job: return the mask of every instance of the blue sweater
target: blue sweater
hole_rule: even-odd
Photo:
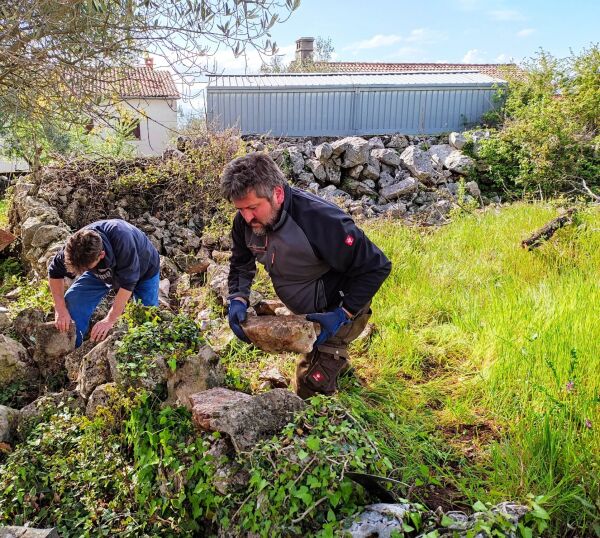
[[[160,259],[158,251],[143,232],[134,226],[123,220],[112,219],[95,222],[84,227],[98,233],[102,239],[105,256],[91,272],[102,281],[111,286],[116,290],[123,288],[132,292],[138,282],[155,276],[160,267]],[[76,275],[71,274],[67,271],[64,259],[64,247],[55,256],[49,266],[48,273],[49,277],[58,279],[66,277],[75,278]]]

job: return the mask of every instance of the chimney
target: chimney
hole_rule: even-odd
[[[310,37],[300,37],[296,42],[296,61],[301,63],[308,62],[313,62],[313,57],[314,48],[313,46],[314,42],[314,38]]]
[[[145,66],[148,68],[153,69],[153,58],[151,57],[146,57],[145,60]]]

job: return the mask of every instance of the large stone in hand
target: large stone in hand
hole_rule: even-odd
[[[320,331],[320,325],[307,320],[301,315],[292,315],[288,316],[257,316],[249,317],[242,325],[244,332],[254,345],[265,351],[274,353],[285,352],[308,353],[312,350],[315,341]]]

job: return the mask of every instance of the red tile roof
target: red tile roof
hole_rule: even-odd
[[[333,72],[397,72],[420,71],[442,71],[473,70],[498,78],[505,78],[507,74],[516,74],[520,72],[519,68],[514,64],[462,64],[456,63],[452,64],[444,63],[402,63],[360,62],[317,62],[318,66]]]
[[[105,94],[117,94],[122,98],[165,98],[178,99],[180,95],[176,87],[171,72],[156,70],[150,67],[135,67],[133,68],[113,69],[108,76],[106,76],[101,80],[97,80],[95,84],[99,92]]]

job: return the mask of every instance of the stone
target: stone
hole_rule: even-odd
[[[247,319],[242,325],[244,332],[256,347],[268,352],[275,353],[285,352],[306,353],[310,352],[320,331],[319,324],[307,321],[303,315],[292,315],[290,316],[257,316]]]
[[[40,529],[29,527],[8,526],[6,527],[0,527],[0,538],[60,538],[60,537],[56,528]]]
[[[395,532],[400,536],[404,535],[403,526],[405,516],[411,512],[411,504],[399,504],[377,503],[378,504],[367,505],[359,515],[346,519],[345,530],[345,534],[353,538],[358,538],[383,537],[388,538]]]
[[[326,161],[326,160],[330,159],[333,153],[333,148],[329,143],[325,142],[315,147],[315,154],[316,158],[322,161]]]
[[[433,171],[433,167],[430,156],[427,152],[422,150],[416,146],[408,146],[400,156],[401,164],[411,172],[414,177],[427,184],[431,182],[431,178]]]
[[[394,134],[386,145],[386,147],[390,148],[394,148],[398,150],[402,150],[409,145],[409,141],[404,135]]]
[[[305,164],[304,159],[301,152],[297,147],[292,146],[288,148],[288,152],[292,166],[292,170],[294,175],[296,176],[303,172]]]
[[[3,331],[10,327],[12,323],[10,317],[10,312],[7,308],[0,306],[0,331]]]
[[[226,304],[229,293],[228,280],[229,270],[229,266],[214,264],[214,263],[207,269],[207,277],[210,289],[212,290],[223,305]]]
[[[332,163],[328,163],[325,165],[326,177],[328,182],[334,185],[339,185],[341,182],[341,171],[339,167]]]
[[[171,285],[169,279],[165,278],[159,281],[159,292],[158,294],[159,304],[167,308],[170,308],[170,302],[169,298],[170,290]]]
[[[76,333],[74,323],[71,324],[68,331],[62,332],[55,327],[54,322],[47,322],[37,325],[35,332],[35,346],[33,355],[33,359],[37,364],[41,374],[46,378],[57,374],[64,369],[65,356],[75,349]]]
[[[438,145],[432,145],[427,151],[431,158],[434,166],[439,169],[443,167],[445,159],[455,150],[448,144],[440,144]]]
[[[299,174],[297,179],[297,183],[304,186],[308,186],[313,182],[315,181],[315,176],[310,172],[303,172]]]
[[[22,338],[25,341],[32,344],[36,327],[40,324],[44,322],[45,315],[41,310],[34,308],[26,308],[19,312],[15,317],[12,324],[12,327],[16,334]]]
[[[461,151],[467,142],[466,137],[461,133],[457,132],[452,132],[449,136],[449,144],[454,148]]]
[[[97,386],[114,381],[118,375],[116,371],[115,344],[120,335],[115,332],[106,339],[95,346],[83,357],[79,371],[77,389],[80,394],[87,400]]]
[[[465,187],[469,194],[475,198],[479,198],[481,196],[481,192],[479,187],[476,181],[470,181],[465,184]]]
[[[379,191],[381,196],[389,200],[394,200],[403,196],[406,196],[415,193],[418,189],[418,181],[414,178],[410,177],[408,178],[383,188]]]
[[[350,178],[357,179],[359,178],[364,167],[363,165],[358,165],[347,170],[347,173]]]
[[[380,137],[373,137],[368,140],[369,144],[369,146],[373,149],[382,149],[386,147]]]
[[[79,393],[74,390],[66,390],[61,392],[51,393],[41,396],[21,409],[20,412],[18,428],[20,438],[26,437],[27,431],[31,425],[43,418],[46,413],[60,407],[64,407],[74,412],[79,412],[85,410],[85,402]]]
[[[306,166],[310,169],[315,178],[319,181],[323,181],[327,178],[327,174],[325,168],[323,164],[320,160],[316,159],[310,159],[306,161]]]
[[[44,247],[50,244],[58,241],[63,242],[70,236],[70,232],[66,227],[62,226],[50,225],[43,225],[38,228],[32,238],[30,246],[34,248],[37,247]]]
[[[458,150],[454,150],[444,161],[444,166],[453,172],[463,175],[467,174],[475,165],[473,159],[465,155]]]
[[[399,218],[405,215],[407,211],[407,206],[400,202],[388,204],[383,214],[388,217],[395,218]]]
[[[0,335],[0,388],[9,386],[14,383],[29,383],[34,381],[38,378],[39,372],[37,368],[29,361],[29,357],[25,348],[17,341],[5,335]]]
[[[167,374],[167,385],[168,395],[167,404],[172,405],[181,405],[191,409],[190,396],[203,391],[224,385],[226,376],[226,370],[220,362],[219,357],[210,346],[206,345],[199,350],[197,354],[185,357],[182,364],[178,363],[174,373],[170,368]]]
[[[232,255],[231,251],[220,251],[214,250],[212,253],[212,257],[214,261],[218,264],[224,264],[229,263],[230,259]]]
[[[268,382],[272,388],[287,388],[289,385],[289,380],[280,372],[278,368],[273,367],[263,371],[259,374],[259,380]]]
[[[4,249],[14,241],[15,241],[17,237],[8,231],[0,228],[0,251],[4,250]]]
[[[79,348],[77,348],[67,355],[65,358],[64,364],[68,379],[72,382],[76,384],[83,359],[83,357],[97,344],[89,340],[85,340]]]
[[[384,188],[389,186],[399,181],[398,179],[387,172],[382,172],[379,178],[379,180],[378,184],[380,188]]]
[[[194,422],[199,428],[211,431],[217,431],[228,434],[237,452],[249,451],[261,440],[268,438],[277,433],[292,420],[295,414],[305,408],[306,404],[303,400],[293,393],[285,389],[276,389],[253,396],[220,388],[202,392],[191,396],[192,408],[192,415]]]
[[[189,399],[192,410],[192,415],[194,423],[199,429],[210,431],[218,431],[219,420],[226,417],[229,410],[235,406],[244,404],[253,399],[251,395],[241,392],[235,391],[225,388],[215,388],[199,393],[190,395]]]
[[[17,410],[0,404],[0,443],[12,444],[14,435],[16,434],[20,412]]]
[[[384,148],[382,149],[373,149],[371,152],[371,156],[376,159],[381,163],[396,167],[400,166],[400,156],[396,150],[389,148]]]
[[[256,314],[260,316],[265,315],[276,315],[276,310],[285,306],[281,301],[276,299],[274,300],[266,299],[268,300],[263,300],[257,303],[254,307]]]
[[[341,165],[344,168],[351,168],[368,162],[370,147],[368,141],[360,137],[347,137],[339,141],[332,143],[333,153],[335,155],[339,155],[343,152],[343,159]],[[342,147],[343,151],[336,153]]]
[[[87,402],[85,412],[87,417],[94,418],[99,407],[107,407],[117,391],[117,384],[113,382],[109,382],[96,387],[91,394]]]
[[[227,438],[221,438],[216,440],[207,452],[214,459],[211,463],[215,468],[214,475],[212,478],[212,483],[217,491],[223,495],[240,491],[246,487],[250,479],[250,474],[240,463],[236,461],[236,454],[232,444]]]
[[[171,284],[175,283],[179,277],[179,270],[177,266],[172,259],[166,256],[160,256],[160,278],[167,278]]]

